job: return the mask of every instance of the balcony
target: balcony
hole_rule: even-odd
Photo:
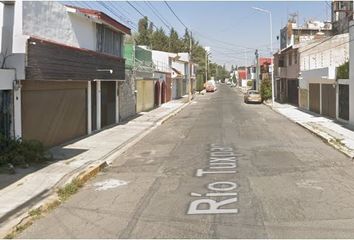
[[[278,73],[277,74],[279,78],[287,78],[287,67],[279,67],[278,69]]]

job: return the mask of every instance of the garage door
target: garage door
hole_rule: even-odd
[[[22,94],[22,135],[24,139],[35,139],[40,141],[46,146],[52,146],[60,144],[86,134],[87,127],[87,113],[86,106],[87,82],[75,82],[71,81],[70,83],[60,82],[30,81],[23,81]]]
[[[332,84],[322,84],[322,114],[329,117],[334,118],[336,117],[336,90],[333,86]]]
[[[147,111],[151,110],[154,106],[154,81],[150,80],[139,80],[137,81],[136,82],[136,88],[137,92],[136,107],[137,107],[136,111],[139,112]]]
[[[309,84],[309,105],[310,111],[317,113],[320,113],[320,84]]]
[[[172,87],[171,82],[171,74],[166,74],[166,102],[170,101],[171,99],[171,91]]]

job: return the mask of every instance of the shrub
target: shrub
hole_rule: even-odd
[[[197,79],[196,86],[196,91],[202,91],[204,88],[204,81],[202,75],[199,75]]]
[[[260,90],[261,96],[263,100],[267,100],[271,98],[272,96],[272,87],[270,79],[267,78],[262,80]]]
[[[349,61],[337,67],[337,79],[349,79]]]
[[[11,164],[15,166],[25,166],[31,163],[36,163],[43,162],[49,160],[46,155],[46,151],[42,143],[38,141],[34,140],[24,140],[22,141],[19,139],[14,140],[14,139],[7,138],[0,134],[0,166],[2,165]]]
[[[248,88],[249,87],[252,87],[253,85],[253,81],[251,80],[250,79],[247,83]]]

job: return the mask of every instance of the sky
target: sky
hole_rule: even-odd
[[[170,26],[176,29],[181,37],[184,33],[185,25],[191,30],[194,37],[204,46],[209,46],[211,50],[211,60],[221,65],[225,64],[228,69],[233,65],[248,65],[253,63],[255,56],[255,49],[259,49],[260,57],[265,57],[270,56],[270,31],[269,14],[254,10],[252,7],[262,8],[271,11],[272,15],[273,32],[273,51],[277,50],[280,44],[276,37],[280,35],[280,29],[285,26],[289,14],[297,12],[300,24],[309,19],[324,21],[330,19],[330,1],[236,1],[232,2],[214,1],[169,1],[168,4],[182,22],[182,24],[163,1],[131,1],[130,3],[122,1],[82,2],[78,1],[69,3],[77,6],[101,10],[131,28],[132,30],[137,29],[137,23],[141,17],[140,13],[145,15],[158,27],[163,27],[168,34]],[[136,9],[132,8],[131,3]]]

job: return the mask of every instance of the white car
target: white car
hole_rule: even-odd
[[[217,90],[216,84],[214,80],[209,80],[208,82],[207,80],[206,87],[206,92],[213,92]]]

